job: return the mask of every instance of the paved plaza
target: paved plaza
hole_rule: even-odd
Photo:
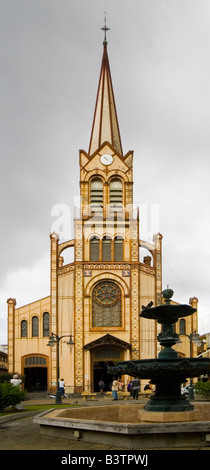
[[[16,419],[9,419],[5,420],[0,417],[0,450],[63,450],[67,451],[70,450],[75,451],[86,450],[90,451],[95,450],[113,451],[114,450],[119,451],[124,449],[120,447],[112,447],[101,444],[86,443],[81,441],[59,438],[55,438],[48,436],[41,436],[39,426],[38,424],[33,423],[35,412],[32,414],[26,413],[25,417],[22,417],[22,412],[19,417],[15,416]],[[63,400],[64,405],[66,403],[76,404],[82,406],[99,406],[104,405],[111,406],[116,403],[103,397],[96,400],[71,399]],[[24,402],[23,405],[27,410],[27,405],[32,404],[34,405],[39,404],[54,404],[54,399],[45,399],[43,400],[35,400]],[[133,399],[124,401],[119,399],[120,406],[130,403],[131,406],[135,406]],[[200,447],[195,450],[210,450],[210,442],[208,447]],[[35,413],[40,414],[41,411]]]
[[[33,423],[33,421],[35,414],[31,415],[33,416],[21,417],[18,419],[6,421],[2,423],[0,417],[0,450],[76,450],[108,450],[121,449],[115,447],[105,446],[101,443],[100,445],[87,443],[84,442],[66,439],[49,437],[40,435],[40,429],[38,424]],[[63,399],[63,404],[76,404],[82,406],[98,406],[106,404],[110,407],[113,403],[110,399],[106,400],[104,397],[100,397],[96,400],[89,399],[85,402],[83,398],[67,399]],[[55,400],[53,399],[48,399],[38,400],[34,399],[34,400],[23,402],[23,406],[27,409],[27,405],[48,404],[54,404]],[[128,401],[121,401],[122,405]],[[41,410],[35,413],[40,414]]]

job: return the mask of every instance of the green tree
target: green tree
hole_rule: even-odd
[[[210,398],[210,381],[204,382],[202,382],[198,381],[195,385],[195,392],[197,395],[201,395],[205,397],[206,398]]]
[[[10,406],[15,406],[25,399],[26,395],[26,392],[22,390],[19,386],[15,386],[9,383],[5,382],[4,383],[0,383],[0,410],[4,410],[6,408]]]
[[[13,375],[12,373],[5,372],[1,372],[3,373],[0,373],[0,383],[7,382],[11,381],[9,380],[12,379]]]

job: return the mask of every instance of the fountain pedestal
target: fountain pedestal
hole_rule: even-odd
[[[148,411],[143,409],[138,411],[138,417],[141,423],[142,422],[166,423],[173,422],[173,423],[177,422],[186,422],[197,421],[199,418],[199,411],[194,409],[190,411],[174,411],[176,412],[168,411],[169,412],[163,411]]]

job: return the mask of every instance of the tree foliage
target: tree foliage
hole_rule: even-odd
[[[2,372],[1,374],[0,372],[0,383],[7,382],[11,381],[9,380],[13,378],[13,374],[11,373],[6,372]]]
[[[195,385],[195,392],[197,395],[201,395],[205,397],[206,398],[210,398],[210,381],[204,382],[202,382],[198,381]]]
[[[26,395],[25,391],[20,388],[19,386],[15,386],[9,383],[5,382],[4,383],[0,383],[0,410],[4,410],[6,408],[10,406],[15,406],[25,399]]]

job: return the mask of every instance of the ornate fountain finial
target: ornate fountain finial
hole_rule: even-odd
[[[169,284],[167,284],[167,288],[166,289],[162,291],[162,294],[165,300],[163,301],[167,304],[170,304],[170,300],[173,296],[174,292],[173,290],[169,288]]]

